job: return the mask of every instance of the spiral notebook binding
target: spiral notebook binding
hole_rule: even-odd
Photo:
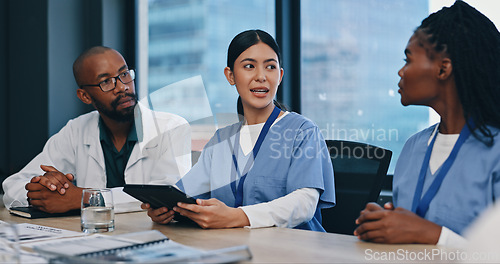
[[[76,255],[77,257],[90,258],[108,255],[126,251],[139,249],[162,243],[163,243],[169,240],[168,238],[164,238],[166,239],[161,239],[153,241],[146,242],[144,243],[131,245],[112,249],[108,249],[100,251],[84,253],[82,254]]]

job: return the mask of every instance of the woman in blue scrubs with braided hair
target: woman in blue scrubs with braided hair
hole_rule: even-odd
[[[462,1],[456,1],[451,7],[442,9],[423,20],[410,39],[405,50],[406,63],[399,71],[401,101],[403,105],[422,105],[432,107],[440,116],[441,122],[412,136],[406,143],[398,160],[394,174],[393,206],[389,204],[384,209],[375,204],[368,204],[356,222],[361,225],[354,232],[361,240],[383,243],[416,243],[446,245],[460,247],[466,242],[461,236],[465,228],[485,209],[500,197],[500,34],[495,26],[486,16]]]
[[[173,219],[175,211],[191,219],[203,228],[216,228],[249,227],[254,228],[275,226],[320,231],[324,231],[321,222],[321,209],[333,206],[335,201],[333,170],[327,146],[317,126],[311,121],[299,114],[282,110],[273,101],[283,75],[279,48],[274,39],[266,32],[259,30],[248,30],[237,35],[232,41],[228,49],[227,66],[224,73],[229,83],[235,86],[239,96],[238,109],[244,113],[241,122],[218,130],[204,148],[199,160],[177,185],[188,194],[197,198],[197,204],[179,204],[170,211],[166,208],[150,209],[147,204],[142,204],[154,222],[167,223]]]

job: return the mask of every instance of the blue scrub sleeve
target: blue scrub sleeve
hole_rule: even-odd
[[[319,190],[320,194],[318,209],[335,206],[334,172],[327,146],[318,128],[315,126],[301,130],[297,135],[292,153],[292,161],[290,165],[287,181],[287,194],[301,188],[314,188]]]
[[[493,184],[493,188],[492,192],[494,201],[497,202],[500,200],[500,164],[497,164],[497,165],[493,173]]]
[[[179,180],[176,184],[180,189],[190,196],[197,198],[203,199],[207,199],[211,198],[210,191],[211,193],[210,178],[213,150],[217,141],[217,137],[214,135],[206,145],[203,150],[197,162],[186,175]]]

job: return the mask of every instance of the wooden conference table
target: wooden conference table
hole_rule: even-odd
[[[273,227],[256,229],[239,228],[229,229],[214,229],[204,230],[199,227],[173,224],[167,225],[161,225],[153,223],[145,212],[115,214],[115,231],[107,234],[114,235],[156,229],[174,241],[200,249],[208,250],[240,245],[248,245],[253,256],[251,263],[330,263],[363,262],[374,263],[387,262],[387,254],[401,257],[397,259],[388,259],[394,262],[439,262],[440,260],[421,259],[432,250],[443,250],[436,246],[424,245],[386,245],[362,242],[353,236]],[[27,219],[11,215],[5,208],[0,207],[0,219],[12,223],[28,223],[76,231],[80,231],[80,216],[39,219]],[[421,257],[415,260],[417,256]]]

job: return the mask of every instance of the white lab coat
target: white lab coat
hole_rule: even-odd
[[[3,183],[4,195],[3,200],[6,207],[28,205],[26,185],[34,176],[43,175],[40,165],[50,165],[64,173],[71,173],[75,176],[76,186],[87,188],[106,188],[106,172],[104,158],[99,135],[99,114],[96,110],[71,120],[56,134],[51,137],[44,146],[43,151],[19,172],[5,179]],[[191,168],[191,136],[189,124],[182,117],[168,113],[151,111],[139,102],[135,110],[135,124],[137,132],[138,140],[133,149],[124,172],[126,184],[174,184]],[[129,195],[123,192],[122,187],[112,188],[116,212],[140,210],[140,203]]]

